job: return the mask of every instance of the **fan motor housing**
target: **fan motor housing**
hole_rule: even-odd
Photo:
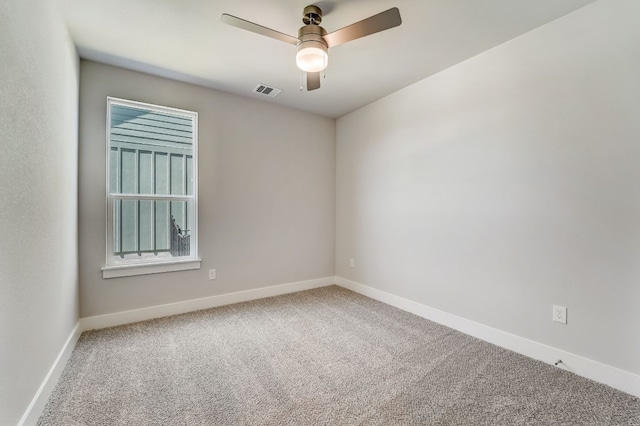
[[[311,41],[316,41],[327,47],[326,43],[323,38],[327,33],[325,29],[318,25],[313,24],[309,24],[304,26],[299,29],[298,34],[299,43],[303,43]]]
[[[328,48],[327,44],[323,38],[327,33],[325,29],[318,25],[313,24],[309,24],[300,28],[298,32],[298,51],[305,47],[314,47],[322,50],[326,52]]]
[[[310,5],[305,7],[303,11],[303,16],[302,21],[307,25],[312,24],[319,25],[322,20],[322,12],[320,8],[314,5]]]

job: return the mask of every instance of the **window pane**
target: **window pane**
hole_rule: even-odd
[[[171,201],[171,214],[176,223],[180,228],[180,229],[184,230],[188,229],[187,226],[186,202],[178,201]]]
[[[177,202],[171,202],[171,211],[172,221],[170,230],[171,234],[170,239],[170,252],[172,256],[186,256],[190,254],[190,248],[191,230],[187,228],[187,208],[188,202],[181,201]]]
[[[155,194],[162,195],[169,195],[169,165],[168,167],[169,156],[167,153],[155,152]]]
[[[133,194],[137,193],[136,164],[136,151],[131,149],[121,149],[121,160],[120,183],[122,193],[128,193]]]
[[[139,250],[142,252],[155,252],[153,240],[154,238],[153,232],[154,228],[154,223],[153,204],[156,202],[152,200],[142,200],[138,201],[139,205]]]
[[[188,256],[190,252],[192,230],[189,225],[193,222],[193,203],[189,201],[143,200],[121,200],[115,199],[113,203],[114,232],[113,239],[113,255],[118,256],[125,259],[167,253],[173,256]]]
[[[170,235],[169,231],[170,227],[170,218],[169,201],[156,201],[155,215],[156,245],[156,249],[159,251],[168,251],[170,247],[170,241],[169,239]]]
[[[118,148],[114,147],[111,147],[110,152],[110,159],[109,182],[110,193],[116,193],[120,192],[119,185],[118,186],[119,178],[119,155]]]
[[[138,250],[137,238],[138,224],[138,201],[130,200],[121,200],[121,209],[120,213],[121,217],[121,243],[122,247],[121,249],[123,253],[136,253]]]
[[[139,151],[139,179],[138,177],[139,183],[139,194],[153,194],[153,161],[153,156],[152,152],[148,151]]]
[[[121,200],[114,200],[113,203],[113,247],[114,255],[120,255],[121,251],[121,237],[120,239],[121,231],[121,222],[120,218],[121,204]]]
[[[187,195],[193,195],[193,160],[192,156],[186,156],[186,177]]]
[[[170,173],[171,189],[171,194],[178,195],[185,195],[185,176],[184,159],[184,155],[172,154],[170,157],[171,175]]]

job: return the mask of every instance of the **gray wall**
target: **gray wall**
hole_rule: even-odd
[[[71,333],[78,319],[77,231],[77,139],[78,60],[74,47],[50,0],[9,0],[0,2],[0,195],[0,327],[0,425],[13,425],[19,421]]]
[[[523,337],[571,352],[640,375],[640,166],[640,1],[598,1],[595,3],[337,120],[337,172],[336,275]],[[551,321],[552,304],[568,306],[568,325],[561,325]],[[349,258],[356,258],[356,269],[349,268]]]
[[[80,107],[79,230],[81,301],[81,316],[85,317],[330,276],[334,276],[335,218],[335,120],[274,106],[266,102],[224,94],[216,91],[88,61],[81,61]],[[102,280],[101,269],[105,262],[105,124],[107,95],[111,96],[196,111],[199,115],[199,252],[203,267],[199,270]],[[207,270],[216,267],[217,279],[209,282]]]

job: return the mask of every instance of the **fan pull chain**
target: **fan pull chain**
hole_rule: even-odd
[[[299,73],[300,77],[299,82],[300,80],[299,89],[302,93],[303,89],[303,71],[300,70]]]
[[[323,61],[324,67],[322,71],[323,79],[327,78],[326,77],[327,60],[327,56],[326,55],[323,59]]]

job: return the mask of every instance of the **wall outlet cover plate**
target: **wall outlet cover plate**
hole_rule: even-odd
[[[554,305],[553,308],[552,320],[555,322],[561,323],[563,324],[567,324],[567,308],[563,306]]]

